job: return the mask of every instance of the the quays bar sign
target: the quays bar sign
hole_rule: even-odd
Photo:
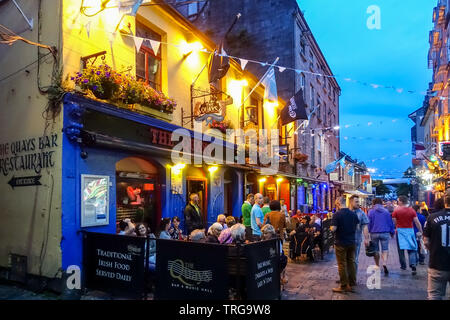
[[[5,143],[0,143],[0,171],[5,177],[11,173],[33,170],[37,174],[41,173],[42,169],[55,167],[55,148],[57,148],[59,144],[58,139],[58,134],[54,132],[54,134],[37,137],[33,137]],[[37,185],[37,183],[31,184],[32,180],[36,182],[39,180],[36,175],[35,179],[30,179],[31,177],[22,177],[27,179],[16,185]]]
[[[149,144],[167,149],[168,152],[171,152],[173,147],[179,142],[175,141],[172,141],[172,132],[164,129],[157,128],[144,124],[106,114],[91,110],[86,110],[83,116],[83,129],[90,132],[100,134],[111,137],[116,137],[125,140],[145,144]],[[202,141],[202,149],[204,150],[211,142]],[[192,144],[194,143],[194,139],[192,139]]]

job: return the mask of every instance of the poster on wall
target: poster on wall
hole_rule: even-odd
[[[88,227],[104,225],[109,225],[109,176],[89,175],[81,175],[81,227]]]
[[[171,176],[171,189],[173,194],[183,194],[183,186],[182,181],[183,183],[182,174],[183,173],[180,173],[174,172],[172,169]]]

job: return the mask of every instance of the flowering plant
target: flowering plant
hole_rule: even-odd
[[[77,72],[75,76],[70,79],[84,91],[87,91],[93,94],[96,98],[122,103],[128,105],[137,103],[157,110],[163,112],[172,114],[177,103],[172,99],[167,98],[164,94],[157,91],[141,80],[137,79],[133,76],[129,74],[122,74],[113,70],[106,64],[102,64],[97,66],[90,65],[81,72]]]
[[[299,152],[294,154],[294,159],[295,159],[300,162],[304,162],[308,159],[308,155],[307,155]]]
[[[232,129],[233,127],[231,121],[225,121],[225,120],[221,122],[214,120],[213,119],[211,124],[209,124],[209,128],[214,129],[216,129],[222,132],[222,133],[226,133],[227,128],[228,129]]]

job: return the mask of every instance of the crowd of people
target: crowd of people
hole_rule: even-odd
[[[351,196],[348,201],[344,196],[336,200],[336,212],[331,215],[326,215],[322,221],[321,215],[305,215],[299,210],[294,214],[286,208],[283,200],[271,200],[261,194],[248,194],[241,208],[242,217],[237,218],[220,214],[215,222],[207,230],[203,226],[198,194],[190,194],[190,200],[184,211],[186,234],[180,227],[180,218],[176,217],[161,219],[158,237],[144,224],[134,225],[129,218],[119,222],[119,234],[133,236],[150,237],[150,254],[149,261],[150,269],[155,269],[156,238],[229,245],[242,244],[271,239],[279,239],[280,249],[281,283],[287,283],[285,268],[288,260],[283,250],[283,242],[289,240],[289,259],[315,262],[319,257],[323,259],[322,223],[327,219],[331,219],[331,230],[334,234],[334,245],[339,274],[338,287],[332,290],[340,293],[355,292],[358,263],[362,243],[364,243],[366,255],[373,256],[376,267],[383,271],[386,277],[389,273],[388,262],[390,238],[395,239],[401,269],[406,271],[409,266],[414,277],[417,273],[417,266],[425,264],[426,255],[429,254],[428,285],[428,299],[437,299],[445,295],[446,281],[450,281],[450,240],[442,238],[444,230],[450,234],[450,195],[435,202],[434,213],[430,214],[425,203],[410,206],[408,197],[400,196],[397,201],[384,201],[379,198],[374,198],[372,207],[367,214],[361,210],[358,195]],[[447,229],[443,228],[446,222]]]
[[[408,197],[400,196],[397,201],[383,203],[382,199],[377,198],[373,200],[373,206],[367,215],[360,210],[358,196],[351,196],[348,205],[344,197],[338,198],[336,202],[337,212],[333,215],[331,229],[335,234],[335,250],[338,267],[340,286],[332,290],[340,293],[355,292],[359,252],[363,237],[367,256],[373,256],[377,269],[382,265],[384,274],[389,275],[388,260],[390,239],[395,238],[400,265],[401,269],[406,271],[408,265],[413,276],[417,275],[417,265],[424,265],[426,256],[429,251],[428,284],[428,299],[441,299],[445,296],[446,286],[450,279],[450,242],[448,232],[450,228],[450,194],[443,198],[438,200],[434,207],[434,213],[430,214],[425,203],[410,206]],[[405,259],[408,254],[408,264]]]

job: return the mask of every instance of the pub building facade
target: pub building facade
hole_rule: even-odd
[[[118,221],[126,218],[145,223],[155,232],[161,218],[179,216],[184,223],[183,210],[191,192],[199,194],[205,227],[211,225],[221,213],[240,217],[242,204],[247,193],[261,192],[273,199],[284,198],[289,209],[296,209],[296,193],[297,177],[293,172],[294,161],[289,148],[293,124],[280,128],[277,115],[286,102],[281,99],[275,104],[264,100],[264,87],[260,84],[245,103],[245,98],[260,79],[242,69],[236,61],[230,59],[230,69],[217,85],[220,90],[210,93],[207,68],[200,74],[210,55],[202,49],[212,52],[217,46],[168,4],[141,6],[135,15],[124,15],[118,8],[100,9],[92,14],[82,7],[82,1],[64,1],[55,5],[49,1],[23,4],[23,10],[39,24],[40,28],[24,30],[23,22],[15,14],[14,6],[7,4],[0,14],[0,19],[15,32],[28,39],[37,39],[40,30],[39,41],[57,49],[54,63],[51,56],[26,72],[17,72],[17,62],[35,60],[36,48],[22,44],[0,47],[4,57],[0,62],[1,69],[14,76],[0,86],[1,116],[0,167],[0,195],[3,205],[3,224],[9,226],[0,233],[0,277],[24,282],[36,276],[55,280],[47,282],[57,290],[69,266],[82,266],[82,231],[116,234]],[[193,129],[201,123],[203,133],[209,129],[208,123],[195,121],[203,116],[201,107],[211,102],[218,116],[222,115],[228,127],[242,130],[281,128],[280,144],[285,147],[278,173],[270,176],[263,175],[262,166],[255,164],[216,165],[209,162],[173,164],[171,157],[174,144],[171,137],[175,130],[182,129],[182,135],[193,138],[199,133]],[[85,68],[106,64],[124,76],[127,71],[177,102],[176,108],[155,108],[137,104],[123,105],[102,99],[96,95],[75,85],[71,80],[79,71],[83,77]],[[66,92],[53,108],[42,87],[48,85],[53,71],[51,61],[64,75],[63,86]],[[203,152],[212,142],[224,145],[224,152],[236,153],[237,145],[223,142],[225,135],[216,131],[204,135]],[[54,16],[58,16],[60,22],[55,29]],[[137,38],[144,39],[139,47],[136,43]],[[28,235],[22,235],[24,226]],[[36,87],[36,77],[41,87]]]

